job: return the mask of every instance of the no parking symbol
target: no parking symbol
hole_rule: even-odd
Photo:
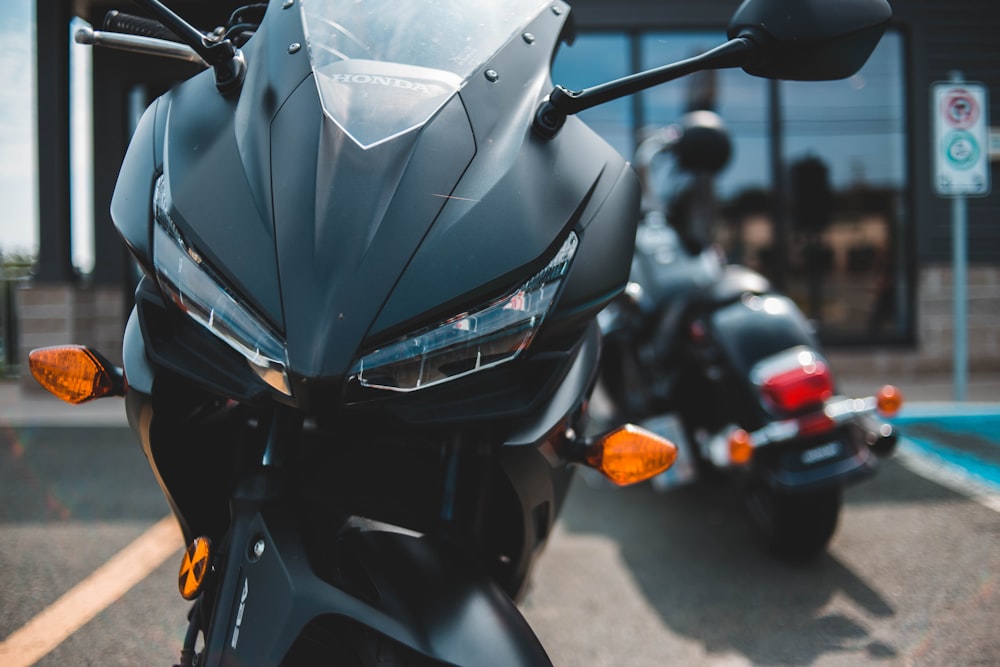
[[[981,111],[981,106],[976,96],[963,87],[959,88],[952,87],[944,91],[942,105],[942,111],[947,123],[957,128],[964,129],[971,127],[979,118]]]
[[[986,196],[990,191],[988,150],[989,140],[987,94],[983,84],[964,83],[937,83],[932,86],[934,138],[934,184],[937,194],[944,196]]]

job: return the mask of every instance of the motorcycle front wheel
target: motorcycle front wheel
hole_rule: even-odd
[[[842,492],[839,486],[815,492],[791,494],[775,491],[758,482],[748,487],[744,501],[753,530],[767,551],[779,559],[791,562],[802,562],[813,558],[825,550],[836,529],[842,502]]]
[[[415,653],[389,639],[349,621],[338,619],[320,619],[307,626],[279,667],[312,667],[316,666],[345,667],[431,667],[441,664]]]

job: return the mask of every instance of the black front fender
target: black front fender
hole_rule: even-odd
[[[361,563],[380,594],[381,606],[395,621],[402,621],[419,640],[419,645],[413,646],[433,658],[458,665],[552,665],[543,648],[511,599],[496,583],[451,547],[427,538],[384,532],[366,532],[353,535],[351,540]]]
[[[279,513],[267,519],[258,513],[236,534],[225,571],[229,574],[221,585],[207,650],[207,665],[278,665],[307,628],[326,622],[337,627],[365,628],[420,654],[449,665],[552,666],[548,656],[510,598],[459,549],[430,538],[392,532],[351,530],[342,533],[318,563],[315,548],[308,553],[290,518]],[[266,542],[263,554],[255,560],[240,543],[246,539]]]
[[[851,423],[825,438],[821,437],[795,443],[789,446],[777,447],[774,451],[760,450],[755,454],[753,472],[768,488],[783,494],[802,494],[819,492],[837,486],[842,487],[859,482],[875,474],[879,466],[878,458],[866,441],[863,428],[857,424]],[[830,447],[831,455],[816,462],[809,461],[807,456],[810,451],[816,451]]]

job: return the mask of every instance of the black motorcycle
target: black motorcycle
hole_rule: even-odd
[[[557,44],[570,38],[569,7],[559,0],[435,1],[276,0],[235,10],[228,24],[205,35],[154,0],[137,0],[157,21],[115,13],[104,31],[84,31],[77,40],[196,61],[207,69],[158,98],[142,116],[125,158],[111,205],[113,222],[144,273],[124,336],[124,372],[87,347],[42,349],[31,354],[32,373],[52,392],[72,402],[124,394],[128,418],[190,545],[179,576],[182,596],[194,601],[181,665],[549,665],[549,659],[513,603],[555,522],[575,463],[596,467],[621,484],[647,479],[669,466],[677,450],[660,436],[627,425],[596,436],[587,429],[587,406],[597,376],[601,342],[596,316],[627,284],[638,210],[639,182],[626,161],[573,115],[583,109],[701,69],[740,66],[760,76],[818,79],[846,77],[861,67],[892,15],[885,0],[857,0],[840,8],[822,0],[749,0],[734,16],[727,43],[698,57],[576,93],[551,85],[549,69]]]
[[[802,560],[822,552],[833,536],[841,508],[843,487],[871,476],[877,469],[878,459],[892,454],[898,435],[879,415],[892,416],[902,405],[900,392],[887,384],[873,397],[851,398],[841,395],[812,327],[793,301],[776,291],[765,277],[745,267],[727,263],[713,240],[716,218],[713,179],[727,163],[731,149],[722,118],[708,110],[688,112],[678,124],[654,132],[637,147],[636,166],[643,180],[646,212],[638,228],[630,284],[600,316],[605,349],[601,364],[602,386],[620,418],[633,419],[671,439],[679,448],[679,462],[652,482],[661,490],[703,478],[736,477],[745,491],[745,502],[752,525],[768,550],[783,559]],[[656,174],[668,173],[672,191],[664,193]]]

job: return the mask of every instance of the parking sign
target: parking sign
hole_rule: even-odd
[[[943,196],[987,196],[990,191],[988,96],[985,86],[978,83],[961,82],[933,83],[932,93],[934,173],[933,177],[936,194]]]

